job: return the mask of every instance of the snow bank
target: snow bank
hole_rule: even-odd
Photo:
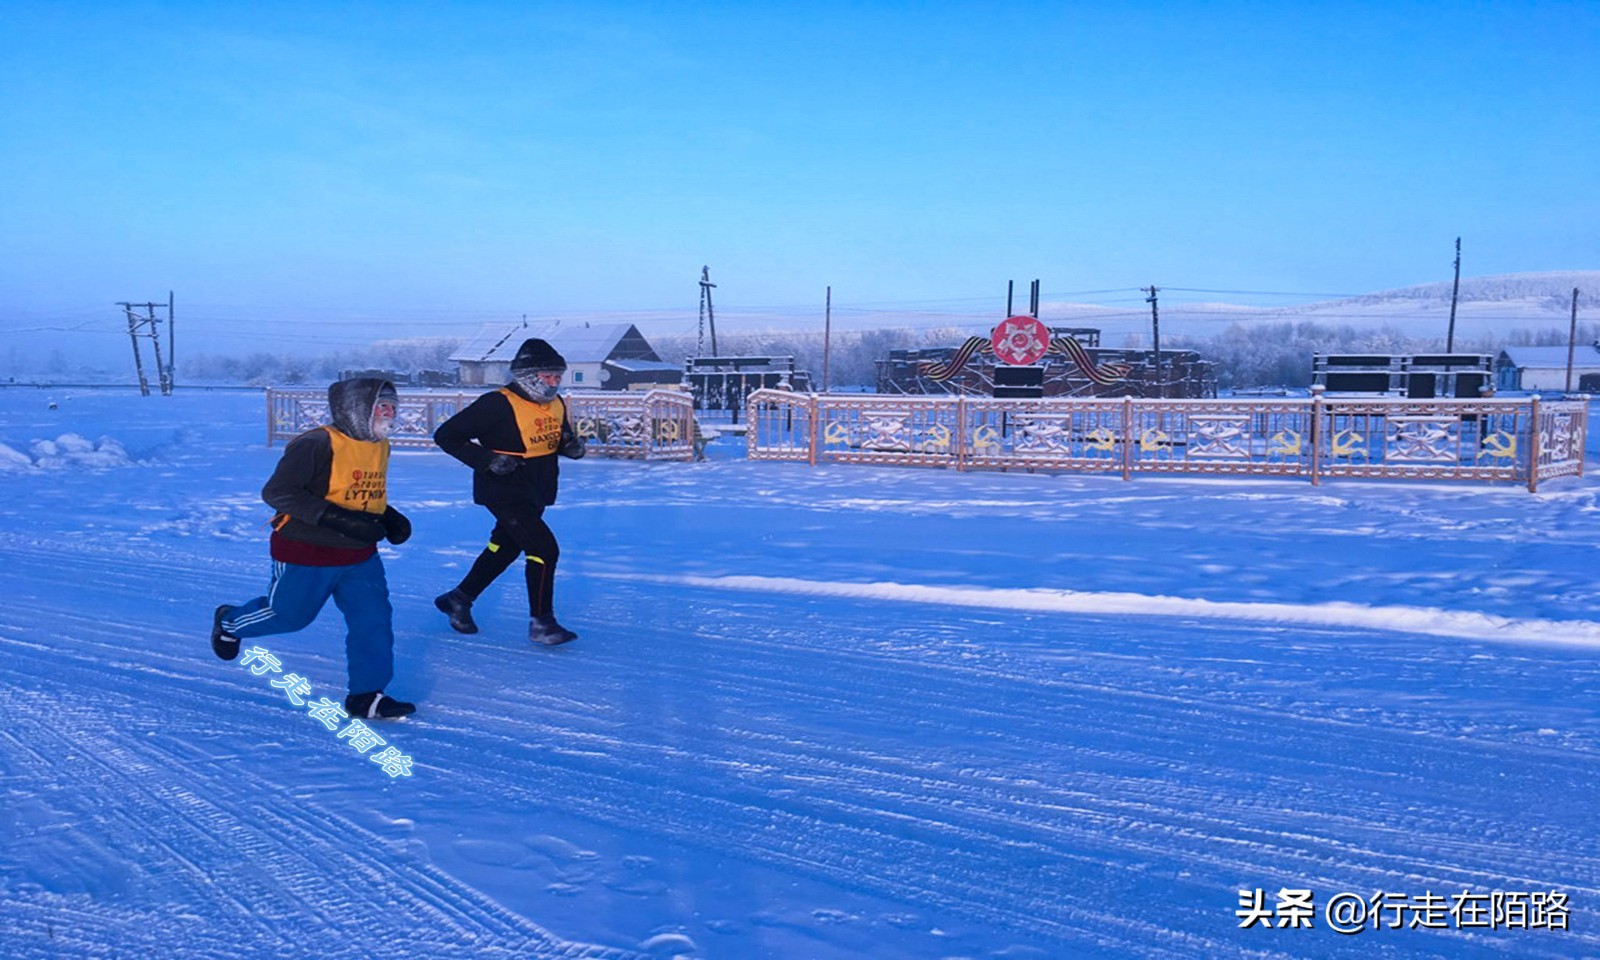
[[[68,433],[51,440],[43,439],[34,441],[30,447],[30,455],[0,443],[0,473],[12,473],[36,469],[44,470],[74,468],[103,469],[130,466],[135,463],[119,441],[104,436],[93,442],[78,434]]]
[[[1600,623],[1583,620],[1556,621],[1422,607],[1378,606],[1341,602],[1309,603],[1229,602],[1134,593],[923,585],[890,582],[846,583],[757,576],[671,576],[596,572],[590,575],[612,579],[681,584],[722,589],[795,594],[836,598],[1099,615],[1220,619],[1401,632],[1476,640],[1550,644],[1591,649],[1600,648]]]
[[[31,469],[33,465],[31,458],[24,454],[4,444],[0,444],[0,473],[8,473]]]

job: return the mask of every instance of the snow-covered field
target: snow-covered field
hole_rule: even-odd
[[[396,606],[399,695],[419,702],[415,717],[375,729],[415,765],[394,778],[244,665],[214,659],[205,640],[213,606],[259,594],[269,573],[260,487],[280,452],[266,447],[260,394],[188,391],[171,398],[0,389],[0,957],[663,958],[1575,957],[1600,955],[1600,620],[1593,577],[1600,513],[1593,479],[1555,481],[1544,490],[1398,483],[1121,479],[745,463],[724,438],[701,465],[584,461],[564,467],[562,501],[549,516],[565,547],[557,610],[583,639],[554,650],[526,646],[520,581],[509,575],[479,602],[480,635],[453,635],[430,599],[455,582],[487,536],[487,515],[469,503],[467,471],[439,452],[397,453],[390,488],[417,535],[385,555]],[[319,695],[343,696],[342,623],[331,606],[307,632],[258,641]],[[1310,891],[1310,929],[1298,928],[1284,891]],[[1376,920],[1325,911],[1359,897]],[[1266,921],[1241,926],[1259,888]]]

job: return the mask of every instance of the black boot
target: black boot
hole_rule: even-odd
[[[551,615],[531,617],[529,628],[529,639],[532,643],[550,646],[563,644],[578,638],[578,634],[564,627]]]
[[[345,708],[350,717],[357,719],[395,719],[412,714],[415,710],[414,704],[394,699],[381,691],[346,696]]]
[[[457,587],[434,599],[435,606],[449,617],[450,626],[457,632],[465,634],[473,634],[478,632],[478,628],[471,615],[472,600]]]
[[[212,648],[216,656],[225,661],[233,660],[239,655],[241,641],[224,630],[222,623],[225,617],[233,608],[228,605],[220,605],[215,610],[212,630],[210,639]]]

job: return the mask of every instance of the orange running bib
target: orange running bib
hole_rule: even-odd
[[[326,500],[343,508],[381,515],[386,511],[386,474],[390,451],[388,441],[372,442],[358,441],[331,427],[325,427],[330,438],[333,455]]]
[[[504,451],[495,451],[509,455],[530,458],[555,454],[560,444],[562,424],[564,420],[564,402],[558,397],[545,404],[537,403],[524,399],[508,388],[502,388],[499,392],[507,397],[517,422],[519,435],[524,445],[524,452]]]

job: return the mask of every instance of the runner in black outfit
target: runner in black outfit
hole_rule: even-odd
[[[577,638],[577,634],[558,623],[553,614],[553,591],[559,554],[558,542],[543,518],[544,509],[555,501],[558,487],[558,454],[577,460],[585,454],[585,442],[573,432],[558,388],[567,363],[547,341],[535,338],[523,342],[511,365],[512,383],[484,395],[438,427],[433,437],[438,446],[473,469],[473,499],[492,513],[495,523],[489,542],[459,585],[436,599],[436,607],[449,616],[452,628],[465,634],[478,632],[470,610],[475,599],[522,554],[524,558],[530,615],[529,640],[535,643],[554,646]]]

